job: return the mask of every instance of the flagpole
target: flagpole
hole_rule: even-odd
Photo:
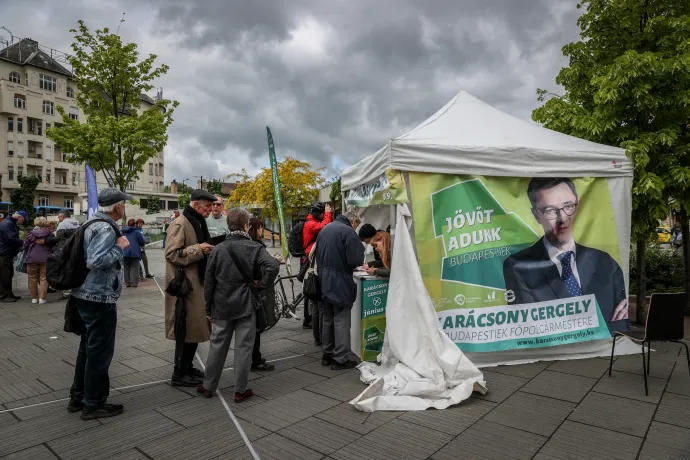
[[[269,157],[272,173],[274,195],[280,224],[280,238],[283,256],[286,265],[287,275],[291,277],[290,255],[288,247],[285,219],[282,197],[280,190],[280,178],[279,178],[277,161],[275,153],[274,143],[269,126],[266,126],[269,151]]]

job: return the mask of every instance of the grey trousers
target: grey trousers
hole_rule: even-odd
[[[136,258],[124,257],[124,277],[126,285],[138,286],[139,282],[139,273],[140,259]]]
[[[313,336],[316,341],[322,342],[323,336],[322,338],[323,332],[322,333],[323,325],[323,302],[310,300],[310,304],[312,320],[312,326]]]
[[[351,345],[350,340],[351,318],[351,309],[335,305],[321,301],[323,315],[322,324],[322,346],[324,355],[332,356],[334,360],[341,364],[346,363],[349,359],[349,354]]]
[[[206,390],[215,391],[218,387],[231,341],[235,333],[234,360],[235,392],[244,393],[247,388],[252,361],[252,355],[256,331],[256,319],[254,314],[241,318],[227,321],[217,320],[213,321],[211,338],[203,385]]]

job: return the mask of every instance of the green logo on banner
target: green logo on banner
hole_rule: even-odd
[[[371,351],[380,353],[383,345],[384,337],[384,333],[377,326],[373,326],[364,330],[363,333],[364,351]]]
[[[503,263],[506,258],[534,244],[540,238],[517,214],[506,211],[486,187],[480,179],[471,179],[431,194],[434,231],[435,237],[443,239],[445,254],[443,259],[442,280],[460,282],[495,289],[506,289],[503,274]]]

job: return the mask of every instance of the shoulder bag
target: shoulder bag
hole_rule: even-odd
[[[245,270],[245,268],[242,264],[232,248],[231,244],[227,244],[227,251],[231,257],[235,265],[249,288],[253,301],[256,314],[256,323],[257,331],[262,331],[266,328],[268,324],[263,307],[261,297],[254,284],[253,277],[248,274]],[[256,259],[254,261],[255,264]]]

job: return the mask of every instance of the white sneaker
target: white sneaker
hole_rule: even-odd
[[[41,304],[47,304],[48,302],[48,301],[44,299],[40,299],[38,303]]]
[[[37,299],[32,299],[31,303],[34,304],[38,304],[39,300]]]

